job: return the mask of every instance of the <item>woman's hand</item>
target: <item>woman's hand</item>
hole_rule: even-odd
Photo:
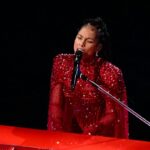
[[[99,123],[96,123],[92,124],[88,125],[90,126],[85,127],[83,133],[86,134],[87,134],[91,135],[97,133],[95,132],[100,132],[100,131],[102,127]]]

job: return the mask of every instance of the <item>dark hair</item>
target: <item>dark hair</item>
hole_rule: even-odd
[[[110,55],[110,36],[108,30],[107,32],[107,27],[105,23],[102,19],[101,17],[94,17],[96,18],[92,17],[94,18],[88,18],[83,21],[80,27],[82,28],[84,26],[89,25],[87,24],[94,26],[97,31],[97,37],[100,43],[102,43],[103,46],[102,51],[101,50],[99,56],[103,57],[104,58],[110,59],[111,55],[110,57],[111,53]]]
[[[89,18],[83,21],[82,27],[83,26],[84,26],[88,24],[92,25],[97,31],[97,35],[100,43],[101,41],[102,45],[104,42],[105,44],[105,42],[109,36],[109,33],[108,33],[106,25],[102,19],[103,18],[97,17],[95,18]]]

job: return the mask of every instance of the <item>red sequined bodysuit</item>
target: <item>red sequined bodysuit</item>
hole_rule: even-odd
[[[48,114],[48,130],[55,131],[61,131],[77,133],[82,133],[96,135],[102,135],[107,136],[124,138],[128,138],[128,112],[118,104],[109,97],[101,92],[95,87],[88,82],[78,78],[75,88],[72,92],[71,87],[71,82],[74,63],[75,54],[59,54],[54,58],[53,63],[50,85],[50,94]],[[127,103],[126,89],[124,82],[122,73],[120,69],[109,62],[101,58],[95,58],[95,60],[91,62],[84,62],[81,58],[80,67],[80,71],[90,79],[98,84],[117,98],[121,99],[126,105]]]

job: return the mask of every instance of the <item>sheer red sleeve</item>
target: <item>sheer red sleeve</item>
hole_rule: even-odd
[[[115,137],[124,138],[128,138],[128,114],[127,110],[120,105],[116,102],[114,102],[111,98],[107,97],[106,109],[106,113],[105,117],[100,120],[100,124],[102,124],[102,126],[106,126],[106,131],[108,127],[112,125],[114,126]],[[116,74],[117,75],[116,78],[113,79],[113,81],[110,86],[111,87],[110,92],[110,93],[121,101],[125,104],[127,105],[127,96],[126,89],[123,77],[121,70],[118,70]]]
[[[115,137],[126,138],[128,138],[128,114],[127,110],[120,105],[116,102],[115,102],[110,98],[107,95],[106,98],[106,115],[101,119],[99,123],[104,127],[106,127],[106,131],[107,133],[107,127],[114,125],[114,131]],[[104,81],[105,86],[110,88],[107,88],[107,89],[110,93],[111,94],[117,98],[125,104],[127,105],[127,96],[125,84],[123,77],[122,71],[119,68],[115,67],[115,69],[109,69],[112,71],[108,71],[108,74],[105,74],[105,76],[107,80]],[[105,133],[105,130],[103,130],[104,131]]]
[[[116,102],[115,107],[117,111],[117,119],[115,121],[115,132],[116,136],[119,136],[123,138],[128,138],[129,136],[128,120],[128,111],[124,108],[118,104]],[[120,73],[120,80],[118,80],[118,97],[124,104],[128,105],[127,98],[127,93],[125,84],[122,73]]]
[[[47,126],[48,130],[52,130],[53,131],[58,130],[62,130],[63,126],[62,128],[62,101],[63,99],[62,94],[63,96],[62,91],[62,79],[61,74],[62,76],[61,69],[61,61],[59,60],[59,56],[56,56],[53,61],[52,71],[51,75],[50,86],[49,105],[48,110],[48,122]]]

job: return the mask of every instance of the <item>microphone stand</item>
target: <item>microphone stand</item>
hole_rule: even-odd
[[[129,112],[140,120],[144,123],[150,127],[150,122],[144,118],[140,115],[125,104],[119,99],[118,99],[114,96],[104,89],[99,85],[93,81],[89,79],[88,78],[88,77],[84,75],[80,72],[79,73],[79,77],[84,80],[89,82],[94,86],[100,91],[108,96],[113,100],[116,102]]]

